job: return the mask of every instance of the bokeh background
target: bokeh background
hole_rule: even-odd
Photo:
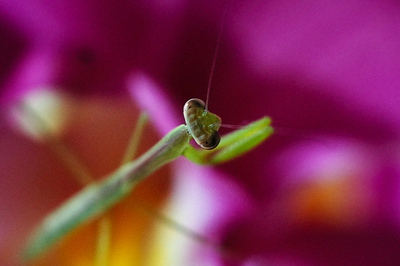
[[[103,177],[118,167],[140,112],[149,112],[151,120],[141,141],[140,150],[145,151],[164,134],[184,120],[180,118],[183,102],[192,97],[205,98],[208,78],[223,15],[227,11],[208,108],[222,117],[223,123],[241,125],[266,115],[272,116],[277,133],[254,151],[236,160],[214,168],[195,166],[182,158],[157,173],[127,199],[110,211],[105,219],[111,222],[111,245],[102,263],[130,265],[244,265],[398,265],[400,261],[400,167],[399,163],[400,97],[400,7],[398,1],[231,1],[227,4],[223,1],[11,1],[3,0],[0,4],[0,83],[1,89],[0,154],[0,260],[2,265],[21,265],[21,251],[29,234],[45,215],[83,186],[71,167],[66,166],[55,152],[54,138],[69,148],[90,171],[94,179]],[[32,265],[95,265],[100,219],[80,228]],[[137,208],[139,201],[157,208],[211,241],[218,246],[201,243],[170,226],[166,226]]]

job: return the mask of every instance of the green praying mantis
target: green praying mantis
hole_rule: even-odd
[[[33,260],[45,253],[77,227],[87,223],[104,214],[111,208],[122,200],[144,179],[161,167],[173,161],[182,155],[194,163],[202,165],[217,165],[234,159],[258,146],[274,132],[270,117],[264,117],[232,132],[220,138],[218,131],[221,125],[221,119],[216,115],[210,112],[207,107],[211,82],[222,32],[221,26],[213,59],[208,86],[206,103],[199,99],[194,98],[186,102],[183,112],[186,124],[180,125],[173,129],[149,150],[135,160],[125,163],[112,173],[100,180],[89,184],[48,215],[35,230],[28,241],[23,254],[24,260],[29,261]],[[192,138],[203,149],[198,149],[189,144]],[[143,119],[139,119],[136,128],[143,128]],[[225,10],[223,22],[227,11]]]
[[[262,118],[246,126],[220,138],[218,132],[222,120],[216,115],[206,110],[204,102],[198,99],[191,99],[185,104],[184,113],[186,125],[182,124],[172,130],[149,150],[137,159],[123,165],[100,181],[89,184],[46,217],[42,221],[29,240],[23,255],[25,260],[32,260],[44,253],[74,229],[81,225],[89,222],[103,214],[127,196],[139,182],[161,167],[182,155],[197,164],[208,165],[220,164],[231,160],[247,152],[257,146],[272,134],[271,119],[267,117]],[[197,150],[189,143],[192,137],[204,150]]]

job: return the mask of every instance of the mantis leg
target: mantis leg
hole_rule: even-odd
[[[112,225],[111,220],[107,212],[101,218],[98,224],[97,243],[96,247],[95,260],[95,266],[106,266],[110,263],[109,259],[111,246]],[[145,126],[148,120],[148,116],[143,112],[141,112],[128,145],[121,164],[122,165],[127,163],[135,158],[139,145]]]

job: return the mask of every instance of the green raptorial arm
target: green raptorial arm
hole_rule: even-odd
[[[197,149],[190,145],[187,146],[183,153],[184,156],[193,162],[199,164],[219,164],[233,159],[244,154],[245,153],[256,147],[271,135],[274,131],[271,125],[271,119],[268,117],[264,117],[242,128],[224,136],[221,140],[219,146],[210,151]]]

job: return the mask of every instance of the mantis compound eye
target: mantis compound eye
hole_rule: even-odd
[[[216,131],[214,131],[212,135],[206,140],[200,143],[198,143],[202,149],[210,150],[216,148],[220,142],[220,136],[218,132]]]

